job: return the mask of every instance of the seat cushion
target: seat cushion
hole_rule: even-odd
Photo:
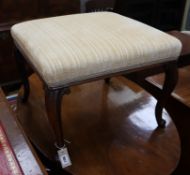
[[[181,44],[179,40],[163,32],[142,23],[115,13],[107,12],[96,12],[94,13],[78,14],[41,19],[29,21],[17,24],[12,27],[11,32],[13,38],[18,48],[33,66],[45,82],[50,86],[54,87],[73,83],[74,82],[88,79],[122,71],[149,65],[175,60],[179,55],[181,48]]]
[[[190,53],[190,31],[177,31],[173,30],[175,31],[169,31],[168,33],[177,38],[181,41],[182,45],[181,56],[184,55],[189,55]]]

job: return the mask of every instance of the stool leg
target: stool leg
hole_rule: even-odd
[[[176,63],[171,63],[173,64],[168,64],[165,69],[165,79],[162,91],[161,90],[161,94],[158,98],[158,99],[155,110],[156,119],[159,127],[164,128],[165,126],[165,121],[162,117],[162,113],[163,109],[165,106],[169,98],[177,83],[178,78],[178,74],[177,65]]]
[[[61,115],[61,106],[62,96],[68,92],[68,91],[67,87],[66,89],[53,90],[49,89],[46,87],[45,90],[45,102],[47,114],[50,124],[51,125],[55,135],[56,141],[58,143],[56,143],[58,147],[63,147],[64,145],[63,132],[62,128]]]
[[[24,88],[24,93],[22,99],[22,101],[23,103],[27,101],[29,96],[30,90],[29,82],[28,80],[27,73],[25,65],[24,59],[22,55],[17,48],[16,50],[15,48],[14,54],[16,59],[17,65],[21,78],[22,83]]]

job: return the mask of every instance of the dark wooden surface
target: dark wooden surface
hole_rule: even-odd
[[[29,142],[20,126],[17,121],[15,116],[9,107],[9,106],[1,89],[0,90],[0,120],[2,123],[4,127],[14,152],[19,163],[25,175],[38,175],[47,174],[44,167],[43,166],[37,156]]]
[[[184,68],[180,68],[179,71],[179,76],[183,78],[180,78],[178,82],[174,92],[173,95],[177,99],[181,102],[190,107],[190,92],[189,94],[190,90],[190,66],[188,66]],[[161,87],[161,83],[162,84],[164,79],[164,75],[162,74],[155,76],[149,78],[149,81],[157,86]]]
[[[109,86],[102,81],[98,81],[71,88],[71,94],[64,96],[62,110],[62,122],[65,138],[71,142],[68,146],[73,164],[68,170],[74,174],[80,175],[95,175],[100,174],[104,175],[111,174],[123,175],[128,174],[133,175],[143,175],[147,174],[158,175],[170,174],[176,168],[180,155],[180,143],[177,131],[171,119],[165,110],[164,117],[167,122],[165,129],[158,129],[154,114],[154,110],[156,102],[154,98],[150,96],[137,86],[122,77],[111,79],[111,85]],[[44,92],[41,83],[34,74],[30,79],[31,87],[31,92],[28,103],[24,104],[19,103],[18,112],[19,119],[26,132],[33,142],[45,155],[50,157],[55,154],[54,139],[46,117],[44,101]]]
[[[16,21],[26,20],[36,18],[48,16],[60,15],[74,13],[79,12],[80,2],[79,0],[26,0],[16,0],[18,1],[10,0],[3,0],[1,1],[0,2],[0,24],[3,25]]]
[[[83,5],[85,6],[85,10],[86,12],[101,11],[112,11],[114,8],[115,0],[86,0],[86,3]]]
[[[179,175],[183,174],[186,175],[190,174],[190,168],[189,170],[190,164],[190,141],[189,143],[190,137],[190,129],[189,125],[190,121],[190,66],[186,66],[186,67],[179,69],[179,80],[175,90],[167,105],[167,109],[172,117],[173,120],[177,128],[180,137],[181,143],[181,155],[179,163],[176,169],[173,173],[172,175]],[[150,81],[157,86],[161,86],[163,81],[163,75],[161,74],[154,77],[152,77],[148,80]]]
[[[190,129],[189,125],[190,121],[190,107],[182,103],[178,100],[176,98],[172,98],[168,104],[168,106],[167,108],[169,112],[173,117],[173,120],[176,125],[180,137],[181,143],[181,155],[180,160],[176,169],[172,174],[173,175],[182,175],[180,174],[186,175],[190,174],[190,168],[189,170],[190,164],[190,144],[189,139],[190,141]],[[189,83],[189,80],[188,81]]]
[[[13,43],[9,32],[7,31],[4,31],[0,32],[0,85],[3,85],[7,83],[7,84],[11,83],[13,84],[18,82],[19,81],[19,77],[18,72],[16,67],[16,63],[13,57]]]
[[[181,28],[182,21],[184,10],[186,0],[135,0],[116,0],[115,9],[115,11],[123,15],[136,19],[161,30],[167,31],[172,30],[180,30]]]

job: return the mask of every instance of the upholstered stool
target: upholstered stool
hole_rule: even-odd
[[[14,25],[11,30],[11,33],[17,48],[15,52],[22,71],[21,73],[23,80],[25,90],[24,99],[26,102],[29,92],[29,87],[26,74],[23,67],[22,56],[28,62],[44,83],[46,108],[48,116],[56,137],[58,147],[62,147],[64,144],[61,122],[60,111],[60,104],[62,95],[66,94],[71,86],[99,79],[103,79],[118,75],[125,75],[142,70],[147,72],[146,76],[153,73],[155,67],[163,68],[166,73],[166,80],[163,89],[163,93],[156,106],[156,118],[159,126],[164,127],[165,122],[162,118],[162,111],[168,97],[174,88],[177,80],[177,76],[176,61],[181,50],[181,45],[180,41],[173,37],[156,29],[144,24],[126,17],[110,12],[100,12],[96,13],[80,14],[55,17],[30,21]]]

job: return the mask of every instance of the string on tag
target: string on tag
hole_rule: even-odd
[[[71,144],[71,142],[65,139],[64,138],[64,145],[62,147],[58,146],[57,142],[54,143],[54,146],[59,150],[65,148],[66,148],[66,144],[65,143],[70,144]]]

